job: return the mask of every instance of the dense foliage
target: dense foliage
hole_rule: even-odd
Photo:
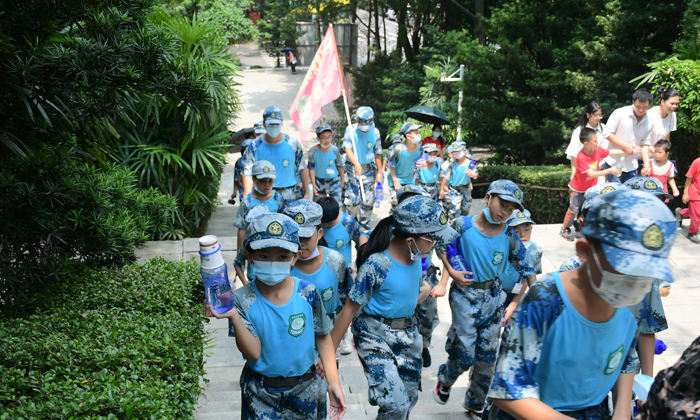
[[[200,377],[204,372],[202,355],[205,342],[201,304],[203,298],[198,264],[155,259],[148,263],[114,270],[98,270],[64,280],[60,286],[51,289],[51,298],[47,298],[41,310],[27,318],[0,318],[0,419],[168,419],[177,420],[193,418],[192,412],[201,392]]]
[[[221,41],[228,45],[255,40],[258,34],[257,28],[245,14],[245,8],[251,5],[251,0],[161,0],[162,8],[169,13],[192,19],[198,18],[204,22],[210,23],[214,28]]]

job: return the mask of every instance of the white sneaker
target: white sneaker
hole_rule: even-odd
[[[482,415],[484,411],[483,409],[478,411],[471,409],[470,410],[467,406],[465,401],[461,404],[466,411],[466,417],[467,419],[476,420],[482,420]]]
[[[343,339],[339,347],[340,351],[340,354],[345,355],[351,354],[353,350],[352,344],[350,342],[346,337],[345,339]]]

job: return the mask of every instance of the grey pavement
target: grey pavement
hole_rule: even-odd
[[[676,280],[669,296],[663,299],[669,329],[656,336],[668,344],[668,350],[655,358],[655,372],[673,364],[685,349],[700,332],[700,268],[699,247],[686,240],[687,220],[671,251],[670,259]],[[240,390],[238,381],[244,361],[232,338],[227,338],[227,321],[213,320],[204,327],[211,335],[213,347],[205,350],[206,386],[195,412],[196,420],[240,418]],[[236,129],[249,126],[260,119],[264,108],[272,104],[279,106],[286,116],[304,75],[300,72],[295,76],[281,72],[268,72],[244,71],[240,87],[241,97],[244,108],[235,124]],[[451,315],[447,297],[438,299],[440,322],[434,333],[431,350],[433,365],[423,371],[423,391],[411,415],[411,419],[460,419],[465,417],[461,404],[468,380],[465,374],[454,386],[451,400],[444,407],[434,402],[431,393],[436,381],[437,368],[447,360],[444,345],[451,320]],[[348,407],[346,419],[364,419],[376,417],[377,409],[367,403],[367,381],[355,352],[340,359],[340,376]],[[574,245],[557,236],[561,225],[536,225],[531,239],[543,247],[543,273],[555,271],[563,261],[574,253]],[[230,226],[238,207],[222,203],[209,225],[207,234],[217,234],[223,246],[225,260],[231,267],[237,247],[234,230]],[[141,262],[158,255],[170,260],[197,258],[197,237],[179,241],[150,242],[136,254]],[[226,203],[232,191],[232,169],[238,154],[228,155],[228,162],[222,178],[219,196],[221,202]],[[372,226],[389,213],[389,202],[385,199],[372,218]],[[296,128],[287,117],[284,130],[292,136],[299,136]],[[484,205],[483,200],[475,199],[471,214],[481,213]],[[313,134],[302,142],[305,150],[312,146]],[[336,111],[324,108],[324,114]]]

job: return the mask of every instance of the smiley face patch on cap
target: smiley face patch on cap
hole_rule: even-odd
[[[616,190],[615,188],[611,186],[608,186],[604,188],[600,191],[601,196],[602,194],[606,194],[608,193]]]
[[[283,228],[282,226],[279,222],[275,221],[269,225],[267,229],[267,233],[274,236],[281,236],[283,233]]]
[[[526,217],[524,213],[522,211],[518,211],[517,215],[515,216],[518,218],[524,218]]]
[[[642,245],[648,249],[656,251],[662,248],[664,243],[664,237],[662,232],[659,226],[654,223],[643,232],[642,237]]]
[[[519,189],[516,189],[513,194],[514,194],[515,198],[520,199],[521,199],[521,193]]]
[[[648,181],[645,181],[644,186],[643,184],[644,189],[648,190],[652,190],[652,191],[657,189],[657,187],[656,183],[650,180],[646,180]]]
[[[295,222],[296,222],[300,225],[304,224],[305,222],[305,218],[303,214],[301,213],[297,213],[294,217]]]

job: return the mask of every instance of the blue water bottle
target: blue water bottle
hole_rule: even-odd
[[[457,271],[461,271],[472,272],[466,261],[457,248],[455,243],[447,246],[446,254],[451,265],[453,269]],[[465,280],[474,280],[473,273],[465,276]]]
[[[232,309],[234,302],[233,291],[229,282],[227,266],[221,253],[221,247],[218,243],[217,237],[213,235],[203,236],[199,241],[200,247],[201,268],[200,272],[204,283],[206,303],[212,306],[216,313],[224,313]]]
[[[468,169],[471,170],[475,171],[478,175],[478,170],[476,170],[476,161],[473,159],[471,159],[469,163]]]
[[[659,355],[663,353],[667,348],[667,346],[662,340],[656,339],[655,340],[655,355]]]
[[[422,161],[423,159],[426,163],[428,159],[428,155],[425,153],[424,153],[416,160],[415,165],[416,168],[419,164],[418,161],[422,159]]]
[[[375,208],[379,208],[382,200],[383,200],[383,190],[382,183],[378,182],[375,189]]]

